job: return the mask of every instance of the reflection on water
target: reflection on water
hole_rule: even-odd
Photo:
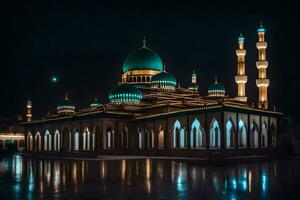
[[[74,198],[76,199],[101,197],[103,199],[129,199],[134,198],[138,199],[144,197],[152,199],[232,199],[280,199],[287,195],[299,195],[297,189],[297,178],[300,174],[300,161],[279,161],[233,165],[218,167],[195,165],[172,161],[154,160],[149,159],[139,160],[99,161],[42,160],[22,158],[21,156],[14,156],[0,159],[0,193],[1,199],[21,199],[64,198]]]

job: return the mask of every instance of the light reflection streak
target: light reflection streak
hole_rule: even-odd
[[[14,156],[11,160],[7,159],[0,160],[0,178],[7,171],[3,171],[7,168],[11,173],[13,185],[9,186],[10,191],[14,193],[15,199],[25,198],[32,199],[42,197],[46,198],[47,192],[55,193],[59,198],[63,191],[74,192],[82,191],[82,188],[86,187],[85,183],[89,183],[89,180],[95,180],[93,176],[96,174],[97,183],[101,177],[98,187],[103,194],[112,190],[110,183],[111,180],[115,181],[116,177],[119,182],[117,190],[124,192],[128,191],[128,188],[134,186],[137,179],[143,181],[142,192],[150,194],[155,194],[166,181],[169,182],[171,177],[171,185],[180,199],[185,198],[188,190],[198,190],[199,191],[204,189],[215,194],[221,195],[222,199],[239,199],[241,195],[259,195],[265,198],[273,185],[273,178],[283,173],[278,163],[240,165],[219,168],[213,167],[205,167],[181,163],[174,161],[170,162],[147,159],[141,160],[122,160],[117,162],[99,161],[95,164],[92,164],[88,161],[68,161],[25,159],[20,156]],[[294,167],[284,168],[285,175],[288,175],[288,170],[294,172]],[[96,166],[97,171],[93,171],[92,166]]]

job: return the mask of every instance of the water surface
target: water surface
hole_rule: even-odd
[[[96,199],[229,199],[233,200],[238,199],[300,199],[300,185],[298,185],[300,177],[300,161],[292,161],[284,160],[268,162],[241,164],[229,165],[220,167],[214,166],[207,166],[196,164],[188,164],[179,162],[163,160],[152,160],[148,159],[140,160],[95,161],[39,159],[29,159],[16,155],[11,157],[7,157],[0,159],[0,199]]]

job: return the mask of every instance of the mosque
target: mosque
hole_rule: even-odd
[[[91,103],[89,108],[77,110],[74,104],[68,96],[57,105],[57,115],[48,115],[39,120],[32,120],[32,105],[30,100],[27,105],[27,122],[23,122],[26,147],[26,152],[63,154],[74,155],[81,154],[92,155],[110,155],[114,154],[198,157],[208,157],[213,154],[238,155],[264,154],[273,152],[277,146],[277,122],[282,113],[269,108],[267,90],[270,82],[267,76],[268,63],[266,54],[267,44],[265,37],[265,28],[261,25],[257,28],[258,40],[256,44],[258,52],[258,58],[256,65],[258,72],[256,83],[258,90],[258,102],[257,106],[247,101],[246,86],[248,79],[245,68],[246,49],[244,47],[244,38],[241,34],[237,40],[236,54],[237,58],[237,72],[235,79],[237,86],[237,94],[234,98],[228,96],[224,87],[217,79],[208,87],[207,96],[201,96],[198,91],[197,76],[195,70],[191,74],[191,82],[187,88],[181,87],[174,76],[167,71],[159,55],[147,46],[145,39],[141,48],[136,49],[126,57],[122,67],[123,72],[120,81],[108,94],[109,102],[103,104],[96,99]]]

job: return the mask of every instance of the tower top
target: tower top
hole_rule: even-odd
[[[214,80],[216,81],[213,83],[218,84],[218,81],[217,76],[216,74]]]
[[[194,69],[193,68],[192,75],[194,77],[196,77],[196,74]]]
[[[163,72],[166,72],[166,61],[163,66]]]
[[[266,30],[265,29],[262,24],[262,21],[260,21],[260,25],[258,29],[257,30],[258,33],[265,33]]]
[[[239,43],[240,42],[244,42],[244,38],[245,39],[243,35],[242,36],[242,32],[241,32],[239,37],[238,38]]]
[[[146,37],[144,35],[143,42],[143,48],[147,48],[146,44],[147,40],[146,42]]]
[[[68,100],[68,93],[66,92],[65,96],[65,100]]]

